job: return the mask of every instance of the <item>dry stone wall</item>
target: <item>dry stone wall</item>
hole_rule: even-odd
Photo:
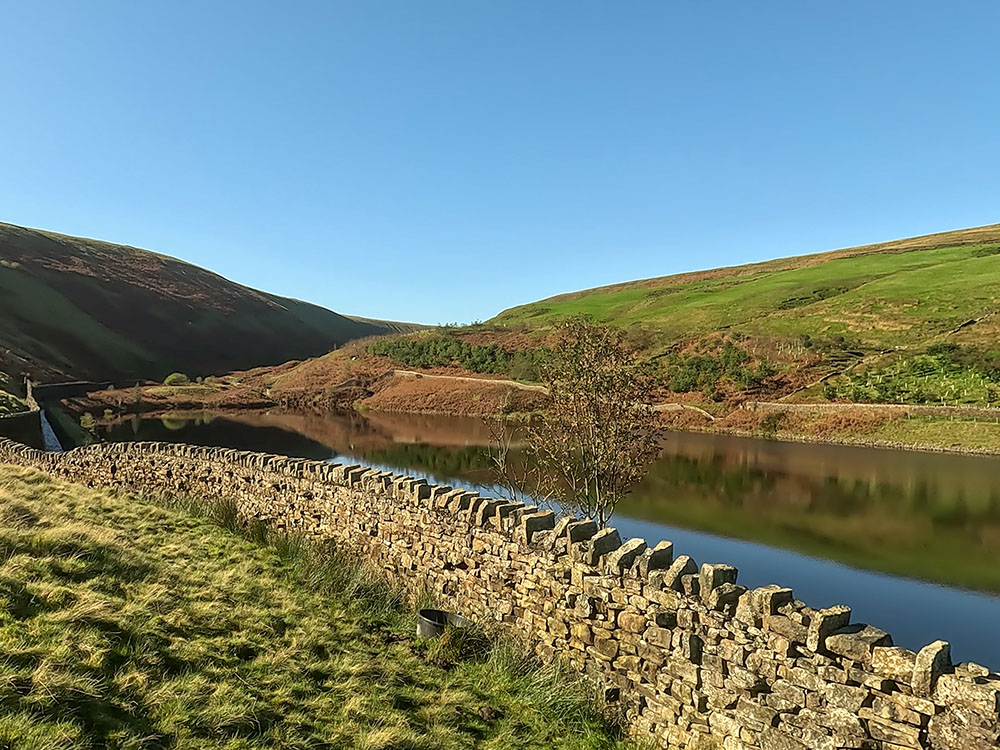
[[[231,450],[156,443],[109,444],[52,455],[0,439],[0,462],[34,466],[79,483],[136,492],[173,492],[234,499],[245,519],[260,518],[276,528],[324,537],[405,582],[428,586],[455,610],[481,621],[498,621],[524,636],[544,659],[563,658],[604,685],[606,699],[620,703],[634,731],[662,746],[682,750],[982,750],[1000,746],[1000,677],[975,664],[951,665],[948,644],[938,640],[916,653],[893,645],[890,635],[868,624],[851,624],[848,606],[816,610],[795,599],[792,591],[775,585],[749,590],[737,584],[737,569],[725,564],[697,564],[664,541],[651,548],[641,539],[620,540],[618,532],[543,511],[372,469]]]

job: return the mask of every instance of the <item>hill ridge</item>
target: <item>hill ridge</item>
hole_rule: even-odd
[[[0,371],[28,371],[41,378],[66,376],[105,379],[142,378],[159,379],[172,370],[209,374],[318,356],[355,338],[414,330],[418,325],[368,319],[356,319],[310,303],[255,289],[178,258],[151,250],[2,222],[0,226]]]
[[[810,261],[814,264],[836,259],[883,253],[901,253],[937,249],[943,247],[974,244],[1000,238],[1000,223],[928,234],[798,255],[785,256],[747,263],[677,273],[613,283],[571,292],[562,293],[541,299],[531,304],[562,301],[593,293],[603,293],[648,286],[652,288],[708,278],[727,278],[743,276],[762,271],[781,270],[778,266],[787,263]],[[507,310],[517,309],[526,305],[518,305]],[[936,240],[929,244],[922,244],[922,241]],[[908,247],[907,243],[919,243]]]

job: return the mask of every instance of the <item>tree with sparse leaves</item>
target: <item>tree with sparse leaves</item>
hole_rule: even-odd
[[[628,352],[622,330],[597,326],[576,318],[563,324],[559,341],[542,367],[551,400],[543,415],[528,426],[525,437],[527,454],[539,470],[532,476],[533,484],[525,490],[536,497],[558,497],[564,505],[605,527],[620,501],[644,478],[658,449],[659,433],[650,403],[654,382],[648,371]],[[507,473],[506,452],[495,452],[498,476]]]

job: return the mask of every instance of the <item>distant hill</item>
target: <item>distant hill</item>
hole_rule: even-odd
[[[998,407],[1000,399],[1000,224],[804,256],[631,282],[562,295],[508,310],[486,323],[425,330],[358,342],[313,359],[236,374],[214,384],[210,393],[198,392],[195,401],[229,408],[254,406],[263,399],[293,406],[373,409],[489,415],[502,408],[525,412],[539,409],[537,393],[522,386],[542,381],[547,355],[558,339],[558,322],[577,314],[623,329],[626,343],[647,364],[657,386],[653,401],[685,406],[661,410],[663,420],[680,429],[714,419],[712,429],[774,434],[785,412],[746,406],[748,401],[846,406],[805,412],[787,435],[941,447],[957,444],[949,419],[956,413],[936,407]],[[145,406],[159,410],[195,403],[187,390],[159,388]],[[866,410],[872,404],[923,405],[929,421],[909,420],[899,426],[900,411]],[[994,450],[1000,440],[976,422],[963,446]],[[94,409],[121,403],[129,394],[119,391],[93,403]]]
[[[414,330],[420,326],[344,316],[315,305],[254,290],[177,259],[136,248],[0,223],[0,371],[16,374],[27,370],[43,380],[63,377],[123,380],[134,378],[160,379],[172,371],[181,371],[193,376],[226,372],[321,355],[353,339]]]
[[[678,336],[736,326],[780,334],[802,327],[801,319],[808,318],[828,331],[867,333],[866,326],[878,318],[878,329],[885,329],[889,319],[899,318],[899,330],[913,330],[913,326],[959,323],[968,305],[993,304],[995,283],[1000,280],[1000,259],[991,257],[991,248],[1000,252],[1000,224],[996,224],[809,255],[621,283],[563,294],[503,311],[489,323],[535,325],[568,316],[583,314],[607,323],[647,325]],[[931,308],[927,293],[941,297],[953,296],[959,307]],[[883,298],[888,305],[866,312],[867,302]]]

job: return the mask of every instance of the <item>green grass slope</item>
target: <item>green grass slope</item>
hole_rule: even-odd
[[[850,332],[870,341],[889,344],[907,340],[919,333],[940,333],[980,314],[998,299],[995,288],[1000,278],[1000,224],[991,226],[750,265],[636,281],[563,295],[506,310],[490,321],[509,325],[541,323],[572,315],[589,315],[604,323],[649,325],[671,338],[735,327],[757,333]]]
[[[550,327],[565,317],[583,315],[601,323],[629,327],[637,344],[651,355],[687,350],[703,357],[705,341],[730,339],[746,350],[778,364],[778,371],[807,368],[815,375],[851,369],[852,377],[832,382],[826,396],[863,401],[978,403],[999,397],[987,388],[987,381],[1000,383],[1000,355],[996,343],[1000,329],[1000,224],[757,264],[643,280],[562,295],[504,311],[487,324],[497,329],[534,331]],[[912,375],[930,379],[930,389],[917,389]],[[691,363],[672,359],[675,370]],[[914,364],[908,360],[917,355],[926,357]]]
[[[413,329],[411,325],[350,318],[314,305],[250,289],[180,260],[136,248],[0,223],[0,369],[9,373],[29,371],[42,378],[64,377],[120,380],[135,377],[159,379],[172,371],[185,371],[192,375],[218,373],[320,355],[350,340]]]
[[[590,706],[580,677],[534,663],[510,644],[482,639],[419,641],[412,636],[414,617],[391,587],[291,538],[266,536],[259,530],[238,532],[231,506],[172,505],[113,495],[58,481],[33,470],[0,465],[0,747],[15,750],[264,748],[460,750],[466,748],[626,748],[626,743]]]

